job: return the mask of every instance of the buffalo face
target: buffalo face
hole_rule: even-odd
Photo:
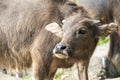
[[[51,26],[51,23],[49,28],[49,24],[46,29],[50,31],[56,35],[60,37],[61,37],[61,42],[57,43],[53,51],[54,55],[59,58],[63,59],[68,58],[84,59],[89,58],[92,54],[95,48],[99,38],[100,37],[104,38],[105,37],[109,34],[113,32],[114,31],[116,31],[118,26],[114,23],[106,24],[102,25],[99,20],[95,20],[88,18],[80,17],[80,15],[77,15],[70,17],[63,21],[63,26],[61,29],[59,25],[59,28],[53,28],[53,26],[56,27],[58,27],[58,24],[54,23],[54,25],[52,24]],[[52,27],[52,31],[51,29]],[[58,34],[59,32],[59,36]]]

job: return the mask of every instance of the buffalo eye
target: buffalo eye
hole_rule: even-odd
[[[86,29],[82,28],[83,29],[79,29],[78,34],[85,34],[86,33]]]

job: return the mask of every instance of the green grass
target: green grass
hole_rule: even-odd
[[[110,42],[110,37],[108,36],[104,39],[100,39],[97,45],[100,46],[108,42],[109,40]]]
[[[31,79],[31,75],[26,75],[28,76],[23,77],[23,80],[30,80]]]

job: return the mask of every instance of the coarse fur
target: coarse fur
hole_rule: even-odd
[[[68,13],[70,14],[77,6],[77,5],[66,0],[0,0],[0,66],[2,66],[2,68],[11,69],[21,70],[24,69],[31,67],[32,67],[33,74],[33,80],[45,80],[45,78],[50,79],[52,79],[56,70],[56,68],[52,67],[52,69],[54,70],[50,71],[50,66],[52,66],[51,61],[52,63],[52,51],[56,43],[60,41],[60,38],[57,37],[51,33],[46,30],[45,31],[45,26],[50,23],[52,22],[56,22],[60,24],[62,23],[62,21],[64,18]],[[66,11],[66,12],[63,11],[67,10]],[[70,5],[73,4],[75,5]]]

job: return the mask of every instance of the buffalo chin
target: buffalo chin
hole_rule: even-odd
[[[64,50],[63,53],[55,53],[57,52],[53,51],[53,56],[58,58],[61,59],[68,59],[69,57],[68,53],[66,53],[68,52]]]

